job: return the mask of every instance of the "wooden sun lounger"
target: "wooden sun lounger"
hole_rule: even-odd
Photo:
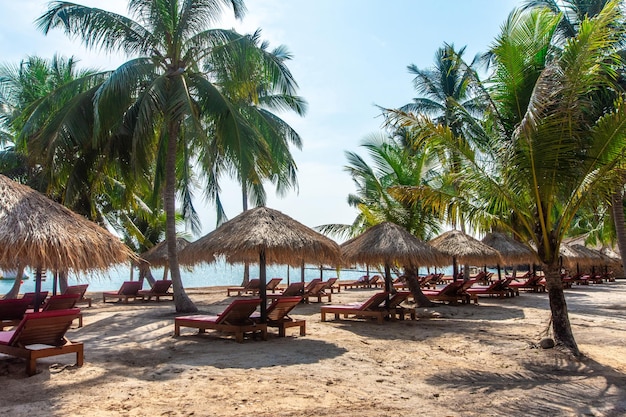
[[[325,282],[320,281],[309,290],[304,292],[303,297],[306,303],[310,302],[310,298],[316,298],[317,302],[321,302],[324,297],[328,298],[329,303],[331,300],[331,292],[324,292],[327,285]]]
[[[174,300],[174,294],[171,292],[169,290],[172,285],[172,280],[156,280],[152,288],[147,290],[139,290],[138,295],[143,299],[149,301],[154,297],[157,302],[159,302],[161,297],[171,297],[172,300]]]
[[[29,376],[36,373],[36,360],[42,358],[70,353],[76,353],[76,366],[83,366],[83,343],[69,341],[65,336],[73,321],[78,317],[80,309],[71,309],[69,310],[57,310],[34,313],[27,313],[14,330],[0,332],[0,353],[26,359],[26,372]]]
[[[267,339],[267,324],[261,323],[257,323],[250,317],[260,305],[262,299],[256,298],[250,298],[248,299],[235,299],[220,315],[199,315],[181,316],[175,318],[175,336],[180,336],[180,327],[198,328],[199,333],[204,333],[206,329],[211,329],[226,333],[234,333],[237,343],[243,343],[245,334],[250,334],[254,337],[259,333],[264,341]]]
[[[451,282],[439,290],[424,290],[422,291],[425,296],[432,301],[441,301],[448,302],[451,304],[457,304],[458,302],[469,303],[472,299],[477,304],[478,296],[470,294],[466,291],[476,281],[472,280],[464,281],[458,280]]]
[[[81,304],[84,303],[88,304],[88,308],[92,306],[92,298],[85,296],[87,288],[88,288],[88,284],[77,284],[79,285],[68,286],[63,294],[79,294],[80,296],[79,301],[78,299],[77,304]]]
[[[367,276],[363,276],[359,278],[359,279],[347,282],[340,282],[338,283],[339,293],[341,289],[343,287],[344,289],[353,288],[366,288],[369,284],[369,277]]]
[[[288,314],[303,300],[299,295],[294,297],[281,297],[276,299],[267,309],[267,326],[278,328],[280,337],[285,337],[287,328],[295,327],[299,327],[299,334],[302,336],[306,335],[306,320],[292,319]],[[260,322],[260,314],[254,313],[251,318],[258,323]]]
[[[59,295],[54,295],[47,299],[43,305],[40,311],[49,311],[64,310],[73,309],[81,296],[78,294],[63,294]],[[79,310],[78,315],[78,327],[83,327],[83,314]],[[27,313],[32,313],[34,310],[27,310]]]
[[[299,296],[303,296],[304,287],[304,283],[300,282],[291,283],[286,289],[279,293],[267,294],[267,299],[276,299],[282,297]]]
[[[321,321],[326,321],[326,314],[334,314],[336,320],[339,320],[341,315],[343,315],[344,319],[353,316],[357,318],[371,317],[377,319],[378,324],[382,324],[389,313],[387,310],[381,309],[378,308],[382,302],[386,301],[388,293],[384,292],[380,292],[375,294],[363,303],[359,304],[333,305],[322,306],[320,310],[321,316]]]
[[[122,285],[118,291],[103,292],[103,304],[109,298],[117,299],[118,302],[123,300],[126,304],[131,299],[135,300],[143,297],[138,293],[141,289],[143,282],[141,281],[124,281]]]
[[[260,279],[250,279],[247,285],[244,286],[232,287],[227,288],[227,296],[232,296],[232,293],[236,293],[237,296],[239,296],[243,293],[251,293],[258,292],[260,287]]]
[[[28,308],[30,301],[27,299],[20,298],[16,299],[6,299],[0,300],[0,332],[6,327],[12,327],[18,325],[24,316]]]
[[[412,295],[412,293],[407,291],[399,291],[392,295],[389,301],[389,306],[385,306],[384,302],[377,308],[385,310],[388,312],[390,318],[394,319],[397,317],[401,320],[405,320],[405,315],[408,315],[412,320],[416,320],[416,312],[414,307],[408,307],[402,306],[402,303],[409,299]]]

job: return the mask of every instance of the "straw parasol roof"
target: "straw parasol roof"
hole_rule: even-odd
[[[600,254],[600,253],[580,244],[571,245],[571,248],[580,254],[580,264],[582,265],[591,266],[596,265],[600,265],[604,262],[604,258]]]
[[[301,266],[303,262],[308,263],[337,265],[340,261],[340,249],[336,242],[295,220],[279,211],[265,207],[257,207],[244,212],[222,225],[212,232],[190,244],[180,252],[180,262],[190,264],[205,262],[210,263],[220,256],[224,256],[229,263],[258,262],[260,253],[264,254],[267,263]]]
[[[168,255],[167,242],[168,241],[164,240],[147,251],[140,255],[140,260],[146,261],[152,266],[168,266]],[[184,238],[178,237],[176,240],[176,244],[177,252],[179,252],[187,246],[190,242]]]
[[[461,263],[476,264],[501,264],[502,260],[500,254],[497,250],[474,238],[458,230],[451,230],[429,241],[429,244]]]
[[[341,252],[337,243],[279,211],[264,207],[258,207],[246,211],[225,223],[209,234],[191,243],[180,252],[180,262],[190,264],[205,262],[213,262],[218,256],[224,256],[228,263],[259,262],[259,269],[261,308],[261,320],[266,321],[266,263],[273,263],[300,266],[305,262],[319,264],[326,263],[336,265],[340,263]]]
[[[105,269],[115,264],[123,263],[135,257],[131,250],[110,232],[39,193],[0,174],[0,268],[15,268],[19,265],[57,270],[82,271]]]
[[[608,247],[602,247],[604,248],[600,249],[600,253],[601,253],[612,260],[611,264],[615,265],[619,265],[618,266],[622,264],[622,260],[619,254],[615,252],[615,251]]]
[[[537,262],[537,258],[536,253],[527,246],[522,243],[503,233],[497,232],[493,232],[487,234],[481,241],[499,252],[503,261],[508,264],[532,263]]]
[[[566,267],[570,268],[588,265],[588,260],[583,253],[578,250],[574,249],[573,246],[567,244],[562,241],[559,248],[559,255],[561,260],[561,264]]]
[[[346,262],[379,265],[392,264],[396,263],[414,266],[442,266],[449,263],[449,257],[431,246],[421,241],[400,226],[389,222],[384,222],[368,229],[362,234],[341,244],[343,258]]]
[[[385,272],[385,281],[386,291],[390,292],[392,279],[390,269],[392,265],[397,264],[416,267],[420,265],[441,266],[449,262],[448,257],[429,245],[422,242],[403,228],[393,223],[385,222],[368,229],[360,235],[341,244],[343,258],[345,262],[383,265]]]

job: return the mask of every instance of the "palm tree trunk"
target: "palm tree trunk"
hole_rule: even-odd
[[[241,181],[242,191],[242,207],[244,212],[248,210],[248,201],[247,184],[246,179],[242,177]],[[249,273],[249,265],[246,261],[244,264],[243,279],[242,286],[246,286],[249,282],[250,278]]]
[[[434,303],[429,300],[423,293],[421,289],[420,285],[417,279],[417,269],[405,267],[404,272],[408,286],[414,298],[417,307],[433,307]]]
[[[544,266],[544,268],[551,312],[553,334],[556,344],[560,345],[568,349],[574,356],[579,357],[580,353],[574,338],[570,322],[560,273],[560,269],[557,263],[552,263]]]
[[[10,291],[2,298],[4,299],[12,299],[17,298],[21,286],[24,269],[24,268],[25,267],[21,266],[17,268],[15,280],[13,286],[12,286]]]
[[[166,157],[164,203],[166,215],[166,237],[168,253],[168,260],[171,273],[173,291],[176,311],[187,313],[197,312],[197,308],[188,296],[183,288],[177,254],[176,233],[175,203],[176,185],[176,165],[177,143],[179,128],[179,122],[170,120],[168,132],[168,149]]]
[[[624,199],[623,188],[623,184],[620,184],[611,197],[612,207],[612,214],[615,226],[617,242],[621,258],[626,260],[626,228],[624,214],[623,197]],[[622,270],[624,274],[626,271]]]

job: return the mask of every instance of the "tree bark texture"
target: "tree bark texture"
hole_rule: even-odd
[[[560,274],[560,269],[557,263],[554,263],[544,266],[548,296],[551,312],[553,333],[556,344],[560,345],[568,349],[574,355],[579,357],[580,353],[572,331],[568,313],[562,281]]]
[[[434,303],[427,298],[423,293],[417,278],[417,268],[404,267],[404,273],[409,289],[413,296],[417,307],[433,307]]]
[[[618,246],[621,258],[626,260],[626,228],[623,201],[624,196],[623,191],[623,186],[621,183],[620,185],[611,196],[612,208],[612,216],[614,221]],[[625,275],[626,271],[623,269],[617,273],[623,276]]]
[[[166,166],[164,199],[164,203],[166,214],[166,236],[168,252],[168,261],[171,274],[175,305],[176,312],[192,313],[197,312],[197,308],[188,296],[183,288],[177,254],[176,233],[175,203],[176,187],[176,157],[179,128],[180,124],[176,121],[169,121],[167,153],[166,158]]]

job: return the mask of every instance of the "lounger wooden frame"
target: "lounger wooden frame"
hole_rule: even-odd
[[[381,292],[375,294],[362,304],[358,305],[328,305],[320,307],[321,321],[326,321],[326,314],[334,314],[335,320],[339,320],[341,315],[345,319],[346,319],[353,315],[356,318],[375,318],[378,324],[383,324],[385,319],[390,313],[385,309],[378,309],[377,307],[386,300],[389,293]]]
[[[277,327],[278,329],[280,337],[286,337],[286,328],[298,327],[300,336],[306,336],[306,321],[302,319],[293,319],[288,315],[302,300],[301,296],[290,297],[286,296],[277,298],[273,302],[267,309],[267,327]],[[255,322],[260,322],[260,316],[256,314],[252,317]]]
[[[92,306],[92,297],[86,297],[85,295],[89,284],[76,284],[78,285],[67,286],[63,294],[79,294],[80,296],[79,301],[78,299],[77,304],[81,304],[84,303],[88,305],[88,308]]]
[[[110,291],[102,293],[103,299],[103,303],[106,303],[107,298],[113,298],[118,300],[116,301],[123,301],[127,304],[130,298],[134,300],[138,299],[142,299],[142,296],[138,294],[141,289],[143,282],[141,281],[124,281],[118,291]]]
[[[169,297],[174,301],[174,294],[171,292],[169,290],[172,285],[172,280],[156,280],[154,284],[151,289],[143,290],[139,290],[138,294],[143,300],[150,301],[153,296],[158,303],[161,297]]]
[[[252,279],[248,281],[248,284],[244,286],[232,287],[227,288],[227,296],[232,296],[232,293],[236,293],[237,296],[239,296],[243,293],[247,293],[252,292],[250,293],[258,292],[260,284],[260,279]]]
[[[199,333],[203,333],[208,329],[235,334],[235,338],[238,343],[243,343],[246,334],[251,334],[254,339],[259,333],[263,340],[267,340],[267,324],[254,322],[250,317],[260,304],[261,300],[257,298],[252,299],[235,299],[221,314],[216,316],[204,315],[197,315],[176,317],[174,335],[180,337],[180,327],[197,328]]]
[[[27,313],[15,330],[0,333],[0,352],[8,355],[26,359],[26,372],[29,376],[36,374],[36,363],[37,359],[71,353],[76,353],[76,363],[79,367],[83,365],[84,357],[83,343],[69,341],[65,335],[73,320],[77,319],[80,309],[71,309],[69,310],[57,310],[35,313]],[[32,345],[38,345],[35,349],[28,348]],[[49,347],[40,347],[39,345],[46,345]]]

